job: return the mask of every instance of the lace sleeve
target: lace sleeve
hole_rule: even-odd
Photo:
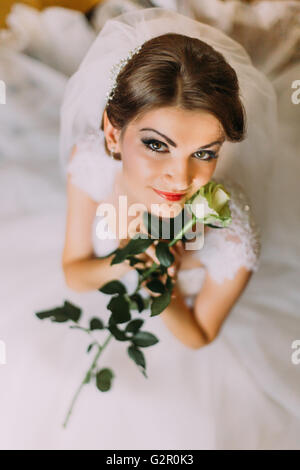
[[[94,200],[99,202],[105,199],[111,191],[113,186],[116,171],[123,162],[111,158],[105,153],[104,138],[100,135],[91,133],[85,136],[76,142],[76,152],[74,156],[67,165],[67,173],[71,175],[71,179],[72,183],[84,191]]]
[[[195,251],[194,255],[201,261],[213,279],[218,283],[222,283],[225,278],[229,279],[233,279],[239,268],[243,266],[255,272],[258,270],[260,262],[261,244],[261,231],[254,219],[249,200],[241,186],[235,183],[218,179],[231,192],[231,198],[229,202],[232,218],[231,224],[226,228],[209,228],[204,238],[204,244],[202,249]]]

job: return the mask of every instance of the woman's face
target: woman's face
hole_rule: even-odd
[[[131,202],[143,203],[146,207],[148,212],[165,217],[175,217],[183,209],[185,201],[197,190],[211,179],[215,169],[220,148],[225,139],[224,131],[219,120],[211,114],[205,111],[191,111],[173,107],[165,107],[149,111],[129,124],[121,140],[119,131],[112,127],[106,116],[105,133],[109,147],[114,146],[116,152],[120,152],[123,164],[122,183]],[[186,192],[180,199],[169,200],[157,193],[154,189],[171,193]],[[151,204],[157,204],[160,208],[159,214],[156,208]]]

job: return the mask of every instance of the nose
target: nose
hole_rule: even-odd
[[[165,180],[169,191],[188,191],[190,188],[192,182],[192,178],[191,169],[187,158],[177,158],[172,162],[168,162],[167,167],[165,173]]]

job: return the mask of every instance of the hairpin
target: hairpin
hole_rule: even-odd
[[[121,59],[118,63],[113,65],[110,70],[110,77],[111,83],[109,91],[106,94],[106,104],[113,98],[116,87],[117,76],[130,59],[137,53],[139,52],[142,46],[142,44],[138,46],[137,46],[129,51],[127,57]]]

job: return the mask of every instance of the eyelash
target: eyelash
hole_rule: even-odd
[[[149,146],[153,143],[157,143],[161,145],[167,145],[162,142],[158,140],[154,139],[142,139],[142,141],[147,150],[150,150],[151,152],[160,153],[165,153],[155,149],[153,149]],[[205,150],[197,152],[195,153],[203,152],[207,153],[209,156],[210,154],[209,158],[204,158],[196,157],[196,159],[204,161],[209,161],[213,159],[218,158],[218,154],[212,151],[203,151]]]

